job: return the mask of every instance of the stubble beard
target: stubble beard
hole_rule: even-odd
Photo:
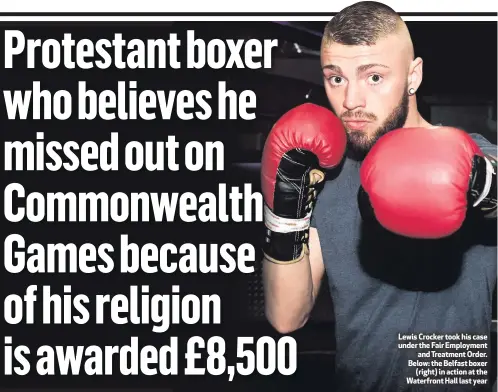
[[[348,143],[348,155],[355,160],[363,160],[375,143],[384,135],[393,130],[398,129],[403,127],[406,121],[408,114],[409,96],[405,88],[405,92],[401,98],[400,102],[383,123],[373,134],[368,135],[361,131],[350,130],[346,128]],[[372,118],[375,115],[367,115],[366,117]]]

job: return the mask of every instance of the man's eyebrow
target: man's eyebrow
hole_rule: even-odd
[[[357,74],[359,74],[368,70],[369,69],[376,67],[389,68],[388,66],[382,64],[374,63],[372,64],[368,64],[362,65],[357,68]]]
[[[342,71],[340,67],[336,65],[332,64],[330,64],[322,67],[322,70],[328,69],[332,71],[334,71],[338,73],[342,74]]]
[[[369,69],[376,67],[380,67],[388,69],[389,67],[385,65],[377,63],[371,63],[373,64],[368,64],[362,65],[357,68],[357,74],[361,74],[361,73],[366,71]],[[342,74],[342,69],[338,66],[333,64],[329,64],[322,67],[322,70],[328,69],[337,73]]]

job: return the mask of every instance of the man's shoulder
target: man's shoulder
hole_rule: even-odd
[[[488,140],[486,137],[479,133],[468,133],[471,137],[481,149],[491,149],[496,153],[497,146]],[[486,151],[482,151],[486,153],[488,152]]]
[[[469,134],[469,135],[473,140],[485,154],[489,154],[495,156],[497,153],[497,145],[493,143],[486,137],[483,134],[459,127],[455,127]],[[437,124],[434,128],[436,129],[440,127],[446,127],[442,124]]]

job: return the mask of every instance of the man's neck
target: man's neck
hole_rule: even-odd
[[[407,128],[430,128],[435,127],[425,120],[421,115],[418,110],[414,95],[412,98],[414,99],[412,102],[410,102],[407,119],[406,119],[404,127]]]

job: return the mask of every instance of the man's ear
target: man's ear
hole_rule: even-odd
[[[417,57],[411,62],[409,71],[408,80],[408,89],[412,89],[413,88],[416,92],[417,91],[422,82],[423,76],[423,60],[419,57]]]

